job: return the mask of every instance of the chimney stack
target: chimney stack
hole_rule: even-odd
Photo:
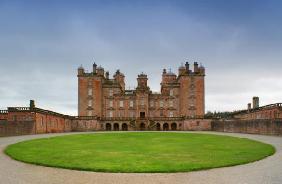
[[[93,68],[93,73],[96,74],[97,72],[96,73],[97,65],[94,61]]]
[[[106,75],[106,79],[109,79],[109,72],[108,71],[104,74]]]
[[[259,106],[259,97],[255,96],[254,98],[253,96],[253,108],[258,108]]]
[[[34,100],[30,100],[30,110],[33,110],[35,107],[35,101]]]
[[[194,62],[194,73],[198,73],[198,63],[196,62]]]
[[[185,66],[186,72],[189,73],[189,63],[187,62],[186,61]]]
[[[248,103],[247,108],[249,110],[251,110],[251,103]]]

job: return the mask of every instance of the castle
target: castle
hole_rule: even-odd
[[[137,87],[133,90],[125,90],[125,76],[118,69],[111,80],[109,77],[109,72],[105,72],[103,67],[98,67],[94,62],[92,72],[87,73],[82,66],[78,68],[78,116],[94,116],[99,118],[107,130],[118,130],[120,129],[127,130],[129,126],[142,130],[150,129],[165,130],[176,130],[180,129],[184,120],[190,119],[203,118],[205,111],[205,89],[204,85],[205,69],[203,66],[198,66],[198,62],[194,62],[193,71],[189,69],[189,64],[187,61],[185,66],[180,66],[177,75],[163,68],[160,93],[153,93],[147,84],[148,78],[146,74],[142,73],[137,77]]]

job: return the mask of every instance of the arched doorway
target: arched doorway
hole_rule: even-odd
[[[128,125],[125,123],[123,123],[122,126],[122,131],[127,131],[128,129]]]
[[[171,126],[171,130],[173,130],[173,131],[177,130],[177,124],[176,123],[172,123]]]
[[[140,130],[143,131],[145,130],[145,123],[142,122],[140,125]]]
[[[110,123],[106,123],[106,129],[107,131],[111,131],[111,124]]]
[[[163,129],[164,131],[168,131],[169,129],[169,124],[168,123],[164,123],[163,125]]]
[[[156,126],[156,130],[159,131],[161,130],[161,126],[160,123],[157,123]]]
[[[114,125],[114,131],[118,131],[119,129],[119,125],[120,124],[116,123]]]

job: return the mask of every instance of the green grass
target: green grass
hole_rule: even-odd
[[[131,132],[129,133],[103,133],[81,134],[53,137],[26,141],[10,145],[6,148],[5,153],[17,160],[33,164],[79,170],[83,170],[103,172],[140,172],[144,173],[151,172],[182,172],[242,164],[259,160],[273,154],[275,150],[273,146],[259,142],[243,138],[239,138],[207,134],[181,133]]]

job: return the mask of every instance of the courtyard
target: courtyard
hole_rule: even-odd
[[[62,135],[63,136],[65,134],[49,134],[26,136],[8,137],[0,139],[0,145],[2,153],[0,157],[1,166],[0,173],[1,182],[10,183],[173,183],[243,183],[279,183],[282,177],[280,172],[282,168],[281,155],[282,157],[282,137],[244,134],[232,134],[208,132],[210,134],[219,134],[252,139],[273,145],[276,149],[276,153],[273,155],[261,160],[247,164],[229,167],[218,168],[200,171],[172,173],[107,173],[83,171],[79,171],[39,166],[19,162],[12,159],[3,153],[4,148],[8,145],[22,141],[32,139]],[[73,136],[80,136],[85,133],[77,135],[74,133],[67,133]],[[195,134],[193,133],[180,132],[176,134]],[[197,132],[197,134],[203,132]]]

